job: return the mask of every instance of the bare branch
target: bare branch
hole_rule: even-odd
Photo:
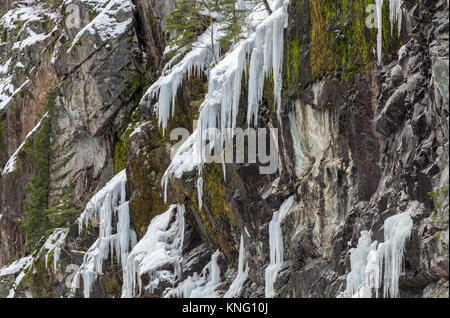
[[[272,14],[272,11],[268,2],[266,1],[268,0],[263,0],[263,2],[267,11],[269,14],[269,15]]]

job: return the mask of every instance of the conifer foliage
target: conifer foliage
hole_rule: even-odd
[[[176,0],[176,9],[172,12],[168,19],[168,29],[177,34],[171,38],[170,45],[180,47],[188,46],[196,41],[199,35],[211,26],[212,30],[211,35],[211,42],[213,42],[215,37],[218,32],[222,33],[220,41],[222,49],[227,50],[229,47],[243,38],[243,27],[245,24],[245,19],[249,12],[249,3],[261,2],[261,0],[246,1],[240,0]],[[214,29],[213,25],[215,22],[219,25]],[[212,43],[208,43],[213,47]]]
[[[70,225],[74,220],[79,211],[72,203],[73,195],[73,186],[68,186],[61,189],[51,189],[51,176],[57,174],[59,170],[67,164],[73,156],[73,154],[67,154],[68,145],[58,146],[53,145],[52,140],[58,133],[52,126],[52,119],[55,115],[54,109],[55,99],[55,94],[50,91],[47,106],[47,115],[42,118],[40,128],[34,135],[25,149],[25,151],[36,169],[36,174],[25,188],[27,196],[23,203],[26,217],[14,220],[19,224],[19,228],[26,233],[26,248],[28,252],[32,252],[41,246],[45,239],[57,228],[66,227]],[[49,198],[50,192],[58,190],[59,196],[50,207],[49,205]],[[56,181],[64,179],[67,175],[67,173],[56,178]],[[58,160],[52,160],[52,158],[63,158]]]

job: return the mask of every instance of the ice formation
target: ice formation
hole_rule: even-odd
[[[381,64],[382,56],[382,12],[383,0],[376,0],[376,5],[377,25],[377,30],[378,28],[377,37],[377,55],[378,63]]]
[[[378,298],[381,287],[383,292],[384,297],[399,297],[399,289],[398,284],[401,273],[403,256],[405,244],[410,235],[413,225],[411,215],[415,205],[413,205],[405,212],[391,217],[385,220],[384,225],[384,243],[372,242],[371,233],[367,231],[362,231],[357,247],[350,251],[351,272],[347,275],[347,285],[345,293],[345,297],[364,298],[372,298],[373,290]]]
[[[54,231],[49,237],[44,244],[41,250],[46,251],[45,258],[45,263],[46,269],[48,266],[48,260],[51,253],[53,252],[53,266],[55,273],[57,270],[57,264],[58,264],[61,252],[61,247],[65,242],[66,237],[70,229],[64,228],[59,228]]]
[[[2,175],[6,175],[14,171],[15,171],[16,165],[16,160],[22,149],[25,145],[27,141],[35,132],[39,130],[42,120],[48,116],[47,112],[41,119],[37,125],[28,133],[24,140],[14,153],[7,162],[3,170]]]
[[[15,261],[9,265],[2,268],[0,268],[0,277],[4,276],[13,275],[17,273],[23,269],[29,262],[32,258],[31,256],[26,256],[28,257],[21,258]]]
[[[122,21],[118,21],[120,20],[121,13],[130,13],[134,7],[133,3],[129,0],[82,0],[82,2],[86,2],[90,5],[94,5],[92,10],[99,11],[95,18],[78,32],[71,44],[67,52],[70,53],[76,44],[86,32],[93,34],[97,34],[103,42],[116,38],[125,32],[132,23],[132,17]],[[73,2],[70,0],[66,0],[65,6]]]
[[[185,55],[183,59],[173,67],[171,67],[173,61],[179,57],[179,55],[175,56],[166,66],[163,73],[153,85],[148,89],[143,98],[141,104],[147,103],[148,99],[156,98],[158,101],[156,105],[159,123],[163,130],[163,133],[166,128],[169,118],[174,115],[175,105],[175,98],[178,90],[181,85],[185,74],[189,80],[192,75],[199,76],[206,73],[213,61],[219,59],[218,53],[220,50],[218,39],[219,41],[221,32],[215,32],[214,43],[214,51],[211,47],[210,41],[211,33],[220,27],[215,24],[204,32],[193,45],[193,49]],[[216,54],[215,58],[213,52]]]
[[[241,233],[240,244],[239,254],[238,267],[238,273],[235,279],[230,286],[228,291],[225,293],[224,298],[234,298],[239,296],[241,290],[243,285],[247,279],[249,270],[248,263],[244,264],[246,256],[245,255],[244,239]]]
[[[175,288],[167,290],[164,296],[166,298],[174,297],[183,298],[216,298],[219,296],[216,291],[217,287],[221,284],[220,275],[220,269],[216,261],[221,253],[217,250],[212,256],[210,262],[205,266],[200,275],[196,273],[186,279]]]
[[[282,234],[281,225],[285,217],[291,208],[293,204],[294,200],[294,196],[291,196],[282,204],[279,210],[273,214],[273,217],[269,225],[269,233],[270,255],[270,263],[265,271],[265,298],[271,298],[275,295],[273,285],[276,279],[278,272],[281,268],[284,261],[283,257],[284,251],[283,239]]]
[[[396,21],[398,24],[398,36],[400,36],[401,31],[403,10],[402,9],[403,0],[389,0],[389,13],[391,29],[391,36],[393,33],[393,28]],[[382,41],[383,33],[382,26],[383,28],[382,21],[382,14],[383,0],[376,0],[376,4],[377,26],[378,30],[377,37],[377,56],[379,64],[381,64],[382,54]]]
[[[32,257],[26,257],[22,259],[20,259],[18,264],[17,263],[14,269],[15,270],[19,268],[19,266],[17,265],[23,266],[23,267],[20,273],[16,278],[14,282],[13,286],[10,290],[8,295],[7,298],[14,298],[16,290],[16,289],[20,284],[26,274],[33,264],[34,258]]]
[[[274,82],[274,94],[278,113],[281,105],[281,76],[284,42],[282,34],[287,22],[287,8],[288,0],[276,0],[271,2],[273,10],[271,15],[262,19],[258,14],[251,18],[256,27],[256,31],[250,34],[248,38],[239,42],[209,73],[208,86],[208,92],[200,108],[198,127],[185,143],[177,152],[171,164],[162,178],[162,184],[165,200],[167,196],[167,185],[170,177],[180,178],[183,174],[198,168],[201,177],[203,165],[206,157],[207,145],[212,138],[209,134],[210,128],[218,128],[221,133],[220,141],[225,145],[233,136],[227,132],[236,127],[238,108],[241,95],[242,76],[250,62],[249,77],[249,104],[247,114],[247,120],[249,124],[256,121],[264,82],[264,77],[273,74]],[[224,167],[224,156],[223,152],[220,156]],[[169,108],[163,110],[164,114],[169,114]]]
[[[393,34],[394,22],[398,22],[398,28],[397,32],[399,37],[401,32],[402,21],[403,9],[402,11],[403,0],[389,0],[390,19],[391,25],[391,35]]]
[[[180,265],[184,238],[185,223],[184,218],[185,209],[184,205],[172,205],[166,212],[154,218],[151,222],[145,235],[136,245],[129,254],[126,264],[123,268],[123,276],[122,297],[135,297],[137,288],[140,293],[143,287],[150,293],[163,281],[173,285],[176,279],[180,277],[181,273],[181,269]],[[149,279],[148,286],[142,286],[141,276],[148,273]],[[166,269],[168,264],[173,265],[174,273]],[[172,221],[175,216],[175,221]]]
[[[197,181],[197,189],[198,197],[199,207],[200,211],[202,209],[203,201],[203,178],[200,176]]]
[[[99,223],[99,237],[86,253],[84,257],[83,262],[75,276],[72,285],[72,291],[79,287],[81,276],[83,280],[83,291],[85,299],[90,297],[91,286],[98,276],[102,274],[102,267],[103,261],[107,259],[110,253],[111,261],[114,261],[114,250],[120,266],[124,267],[128,256],[129,250],[136,245],[136,234],[130,227],[129,204],[126,200],[126,187],[127,178],[125,170],[120,172],[99,191],[89,202],[78,220],[80,235],[84,228],[91,224]],[[117,231],[113,235],[113,222],[117,218]]]

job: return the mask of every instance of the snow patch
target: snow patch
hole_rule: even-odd
[[[134,7],[133,3],[129,0],[114,0],[106,1],[88,1],[89,4],[93,3],[95,5],[93,9],[100,12],[96,17],[81,30],[77,34],[67,52],[70,53],[76,44],[83,36],[87,32],[93,35],[97,34],[101,39],[104,42],[117,37],[125,32],[132,23],[132,18],[129,18],[123,21],[118,20],[121,13],[131,13]]]
[[[37,125],[29,132],[22,143],[17,149],[7,162],[3,170],[2,175],[4,176],[16,170],[16,161],[17,157],[20,153],[27,141],[40,127],[42,120],[48,116],[47,112],[41,119]]]

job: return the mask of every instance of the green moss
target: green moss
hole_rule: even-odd
[[[206,166],[203,172],[204,186],[204,194],[202,199],[203,203],[202,209],[199,209],[199,204],[196,191],[191,194],[192,201],[197,214],[199,215],[208,235],[209,239],[214,242],[227,257],[231,257],[234,250],[234,243],[231,235],[233,228],[237,226],[236,216],[230,204],[234,191],[237,187],[237,176],[235,172],[227,168],[227,181],[225,182],[223,178],[222,165],[215,163]]]
[[[356,0],[352,1],[344,0],[317,0],[309,2],[311,26],[310,64],[313,81],[340,68],[341,80],[348,80],[357,72],[365,75],[369,69],[371,64],[376,58],[373,53],[376,47],[377,28],[367,28],[366,23],[367,14],[366,9],[372,2],[368,0]],[[383,54],[390,54],[397,51],[401,44],[397,36],[396,25],[393,26],[395,31],[391,34],[388,3],[384,2],[383,11]],[[288,54],[291,49],[288,44]],[[288,81],[291,78],[288,72]]]
[[[128,144],[129,138],[134,129],[138,123],[137,121],[130,121],[118,134],[118,141],[115,146],[114,153],[114,175],[126,168],[127,163],[128,149]]]
[[[98,12],[96,10],[92,9],[90,9],[89,12],[89,20],[92,21],[98,14]]]
[[[114,296],[115,297],[120,297],[122,293],[122,281],[118,275],[116,274],[111,274],[101,280],[104,286],[104,288],[105,294],[109,296],[110,297]]]
[[[287,83],[289,89],[294,88],[295,82],[300,69],[301,58],[299,40],[296,34],[294,40],[287,43],[286,50],[286,57],[287,69],[286,67],[287,75],[287,79],[288,85]]]
[[[7,28],[3,28],[2,32],[1,41],[2,42],[6,42],[7,40],[7,34],[8,36]]]
[[[116,174],[125,168],[127,164],[128,150],[128,142],[131,134],[141,119],[140,111],[134,111],[130,116],[125,125],[118,133],[117,136],[118,141],[116,142],[114,150],[114,174]],[[146,79],[145,74],[136,74],[128,84],[122,93],[120,99],[124,105],[133,101],[134,104],[132,108],[136,110],[143,95]]]
[[[53,274],[46,268],[45,263],[45,259],[43,255],[42,255],[32,263],[33,264],[25,274],[19,286],[19,291],[24,290],[31,293],[34,298],[50,298],[54,297],[53,293],[53,289],[58,283],[54,274]],[[51,262],[49,259],[49,265]]]
[[[311,58],[310,62],[312,74],[314,78],[320,77],[325,73],[329,72],[334,68],[333,57],[333,33],[329,31],[329,26],[330,19],[334,17],[332,12],[335,10],[330,10],[329,6],[335,2],[324,0],[315,0],[313,1],[309,1],[311,22],[311,46],[310,44]]]

